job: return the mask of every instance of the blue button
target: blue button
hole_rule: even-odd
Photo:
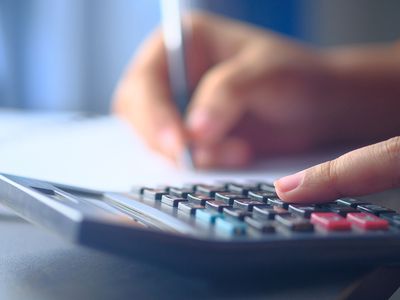
[[[217,231],[218,232],[227,234],[232,235],[242,235],[246,233],[246,228],[248,226],[244,223],[240,221],[234,220],[230,218],[228,219],[229,218],[224,219],[218,218],[215,222],[215,227]]]
[[[198,210],[196,213],[196,219],[201,220],[205,222],[214,224],[216,220],[216,219],[220,219],[224,217],[223,214],[216,211],[207,210],[203,209],[205,210]]]

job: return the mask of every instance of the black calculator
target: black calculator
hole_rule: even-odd
[[[268,182],[218,182],[214,184],[194,183],[179,186],[137,186],[127,193],[97,191],[58,184],[10,175],[2,174],[0,178],[0,202],[13,210],[24,219],[46,228],[64,238],[78,244],[189,272],[209,274],[220,271],[243,275],[245,271],[297,269],[307,267],[391,264],[400,263],[400,214],[394,209],[351,198],[341,198],[329,203],[303,205],[287,203],[279,199],[272,184]]]

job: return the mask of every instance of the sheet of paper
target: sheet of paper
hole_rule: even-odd
[[[105,117],[90,119],[77,119],[72,117],[60,116],[52,118],[47,115],[47,122],[43,117],[31,115],[16,115],[0,121],[0,125],[15,122],[19,120],[25,124],[18,129],[18,134],[13,138],[0,139],[0,172],[36,178],[68,184],[104,190],[126,191],[134,184],[152,185],[159,184],[181,184],[185,182],[211,182],[217,180],[231,180],[238,181],[255,179],[271,181],[276,178],[330,158],[337,153],[310,154],[306,156],[288,157],[283,157],[260,162],[248,170],[240,171],[198,171],[178,170],[162,158],[148,150],[130,128],[125,124],[113,117]],[[28,118],[37,125],[30,127]]]

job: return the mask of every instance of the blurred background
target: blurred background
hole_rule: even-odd
[[[41,110],[74,111],[84,111],[90,113],[108,113],[114,87],[120,75],[141,42],[160,22],[159,0],[0,0],[0,108],[6,107]],[[353,43],[362,43],[392,41],[399,38],[400,34],[400,1],[391,0],[252,0],[192,0],[193,7],[199,8],[223,14],[262,26],[319,46],[329,46]]]

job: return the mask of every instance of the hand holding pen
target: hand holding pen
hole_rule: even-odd
[[[114,110],[129,122],[151,148],[174,161],[179,161],[186,146],[190,142],[194,162],[197,168],[238,168],[247,166],[259,157],[266,158],[276,154],[296,153],[345,141],[355,144],[364,144],[399,135],[400,120],[398,116],[400,88],[400,48],[394,44],[326,49],[316,49],[270,32],[235,21],[207,14],[196,13],[192,15],[192,34],[186,50],[189,73],[187,77],[193,92],[184,120],[174,100],[169,80],[167,55],[161,32],[157,31],[147,40],[120,82],[115,95]],[[360,194],[386,188],[393,182],[399,182],[394,171],[381,170],[385,164],[370,165],[376,160],[375,153],[385,157],[386,167],[399,165],[389,161],[400,157],[400,143],[396,139],[345,156],[337,163],[329,163],[277,182],[278,191],[283,199],[297,200],[317,198],[323,200],[342,194]],[[339,173],[342,178],[352,178],[348,185],[317,173],[324,172],[329,175]],[[368,178],[374,174],[379,174],[375,187]],[[307,189],[308,183],[321,189]],[[317,191],[311,196],[309,190]],[[356,177],[360,184],[355,184]],[[362,174],[368,175],[364,180]]]

